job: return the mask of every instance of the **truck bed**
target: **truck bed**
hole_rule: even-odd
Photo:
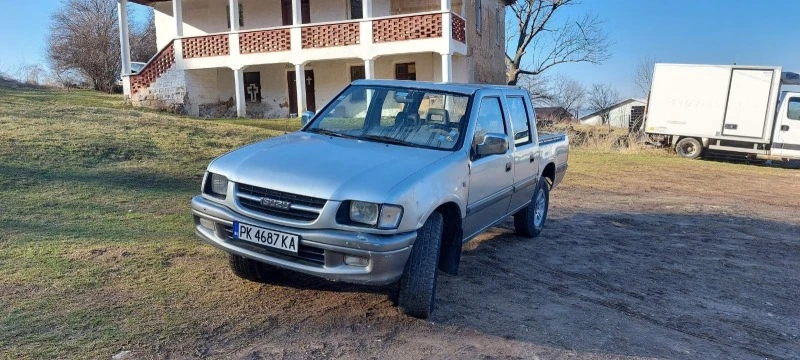
[[[546,164],[552,161],[555,165],[555,172],[554,181],[552,185],[554,187],[560,183],[563,180],[567,167],[569,147],[569,141],[566,133],[540,133],[538,140],[541,154],[540,157],[541,164]]]

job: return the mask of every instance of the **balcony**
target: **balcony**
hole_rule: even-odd
[[[454,54],[466,54],[466,40],[465,19],[454,13],[440,11],[380,17],[368,19],[337,21],[293,26],[281,26],[257,29],[252,29],[177,38],[180,42],[180,51],[176,51],[176,57],[184,60],[185,68],[194,69],[217,67],[236,67],[268,63],[296,63],[320,60],[352,58],[368,59],[393,54],[428,52]]]

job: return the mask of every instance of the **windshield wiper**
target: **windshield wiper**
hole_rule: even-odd
[[[323,135],[334,136],[332,137],[349,138],[356,138],[353,136],[344,134],[325,129],[317,128],[310,128],[312,129],[307,129],[306,131]]]
[[[390,137],[385,136],[373,135],[363,135],[358,138],[377,141],[387,143],[399,145],[415,147],[419,147],[418,145]]]

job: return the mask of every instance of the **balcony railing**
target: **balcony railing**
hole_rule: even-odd
[[[291,37],[289,28],[281,28],[279,29],[269,29],[243,32],[239,33],[240,53],[245,54],[263,53],[285,51],[291,50]]]
[[[377,18],[365,20],[351,20],[336,22],[301,25],[295,34],[293,26],[286,26],[252,30],[245,30],[234,33],[220,33],[182,38],[182,56],[186,59],[226,56],[237,52],[231,45],[230,36],[238,36],[238,55],[292,51],[293,36],[300,36],[295,43],[302,49],[313,49],[360,45],[364,41],[370,41],[375,44],[446,37],[466,45],[466,21],[455,13],[431,12]],[[449,14],[449,32],[445,24],[446,14]]]

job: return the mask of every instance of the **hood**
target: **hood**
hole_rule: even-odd
[[[305,132],[295,132],[249,145],[222,156],[209,165],[208,171],[226,176],[231,181],[297,194],[332,200],[358,200],[382,202],[391,189],[412,174],[452,153],[447,151],[417,148],[367,141],[333,137]]]

